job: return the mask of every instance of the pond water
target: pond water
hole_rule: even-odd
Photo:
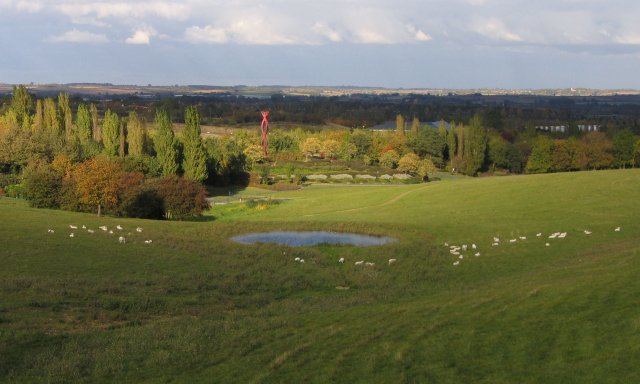
[[[323,244],[340,245],[369,246],[377,246],[386,244],[395,241],[394,238],[345,233],[340,233],[324,231],[271,231],[273,232],[254,233],[232,237],[233,241],[243,244],[266,243],[273,243],[291,246],[311,246]]]

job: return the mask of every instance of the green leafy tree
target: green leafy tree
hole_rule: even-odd
[[[99,124],[99,119],[98,110],[95,104],[93,103],[92,103],[89,108],[90,111],[93,140],[97,143],[101,142],[102,140],[102,133],[101,128]]]
[[[104,152],[109,156],[117,156],[119,152],[120,141],[119,137],[120,133],[120,123],[118,115],[114,113],[109,110],[105,111],[104,119],[102,129],[102,139],[104,147]]]
[[[428,156],[439,163],[443,163],[444,152],[446,145],[445,138],[435,130],[428,126],[424,126],[419,128],[417,132],[413,132],[407,136],[407,144],[414,153],[423,158]]]
[[[118,156],[122,159],[124,159],[126,155],[127,133],[126,128],[126,123],[123,118],[120,120],[119,129],[119,135]]]
[[[62,181],[64,174],[47,162],[41,161],[34,161],[27,166],[24,175],[24,184],[26,197],[30,206],[40,208],[55,208],[59,206],[58,199],[62,185]]]
[[[63,128],[65,135],[66,140],[70,140],[74,135],[73,119],[72,112],[70,106],[69,95],[65,93],[60,93],[58,96],[58,106]]]
[[[24,85],[19,85],[17,86],[13,86],[12,99],[11,97],[10,108],[16,113],[18,124],[23,127],[25,126],[24,119],[30,119],[30,114],[33,108],[33,101],[31,96]]]
[[[420,127],[420,122],[418,118],[414,116],[411,126],[411,132],[413,133],[417,133]]]
[[[405,118],[401,114],[397,114],[396,119],[396,134],[403,136],[405,135]]]
[[[371,132],[361,129],[354,130],[349,139],[350,142],[355,145],[357,151],[355,156],[360,159],[364,158],[365,155],[367,155],[371,158],[375,158],[375,154],[372,152],[373,148],[373,142]]]
[[[55,100],[51,98],[46,98],[44,101],[44,121],[45,129],[53,136],[58,137],[62,135],[62,126],[60,120],[57,106]]]
[[[437,169],[433,162],[429,159],[424,159],[419,162],[417,171],[417,175],[421,177],[423,181],[428,181],[430,180],[430,176],[434,174],[437,170]]]
[[[457,153],[457,136],[455,130],[456,130],[455,123],[452,123],[449,130],[447,134],[447,144],[448,158],[452,163],[452,167],[454,167],[453,163],[456,157]]]
[[[602,132],[590,132],[584,136],[583,141],[585,145],[585,153],[588,160],[588,167],[591,169],[603,169],[610,168],[612,165],[614,160],[613,155],[613,145],[610,139]]]
[[[548,137],[544,135],[539,135],[535,140],[531,149],[531,153],[528,159],[526,169],[528,173],[546,173],[552,168],[552,157],[553,141]]]
[[[405,173],[414,175],[417,174],[420,163],[420,157],[414,153],[408,153],[401,157],[398,162],[398,171]]]
[[[182,165],[183,171],[186,178],[200,182],[204,181],[207,177],[207,158],[201,136],[200,122],[199,113],[195,107],[187,107],[185,111],[185,125],[182,138],[184,146],[184,159]]]
[[[79,103],[76,116],[76,135],[80,142],[84,146],[88,146],[92,139],[92,129],[91,118],[89,110],[85,104]]]
[[[385,152],[380,155],[379,160],[380,164],[388,168],[396,168],[400,159],[400,157],[398,153],[394,150],[390,150]]]
[[[487,138],[486,132],[483,126],[482,121],[478,114],[471,119],[465,138],[464,150],[463,155],[465,167],[465,173],[468,175],[476,175],[477,173],[484,165],[486,156]]]
[[[173,127],[168,113],[163,109],[156,110],[155,120],[156,134],[153,142],[156,155],[162,170],[162,176],[177,175],[178,167],[177,158],[178,156],[175,136],[173,131]]]
[[[144,154],[147,142],[147,135],[146,128],[144,124],[138,116],[136,112],[130,112],[127,123],[127,132],[128,150],[128,154],[134,156],[140,156]]]
[[[626,168],[626,166],[634,166],[634,149],[636,138],[633,133],[628,128],[617,133],[613,138],[613,150],[615,162],[615,165],[622,168]]]
[[[33,131],[36,132],[43,132],[45,129],[44,111],[44,107],[43,103],[41,99],[37,99],[36,101],[36,105],[35,114],[33,120]]]

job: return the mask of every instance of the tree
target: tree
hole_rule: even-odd
[[[420,157],[414,153],[408,153],[401,157],[398,162],[398,171],[409,174],[416,174],[418,171],[420,161]]]
[[[44,122],[45,128],[52,136],[57,137],[61,136],[62,132],[62,127],[61,125],[57,106],[54,99],[50,98],[46,98],[44,101]]]
[[[264,152],[259,144],[250,144],[243,151],[246,156],[247,160],[253,165],[259,163],[263,163],[266,159]]]
[[[446,145],[445,138],[440,135],[437,131],[427,126],[419,128],[417,132],[413,132],[408,135],[407,143],[409,147],[414,153],[423,158],[428,156],[435,160],[436,162],[441,163],[443,162],[444,152]]]
[[[190,216],[195,216],[200,214],[209,207],[206,197],[206,191],[202,185],[195,181],[176,176],[167,176],[153,181],[153,186],[163,200],[167,219],[183,219]]]
[[[405,132],[405,119],[401,114],[397,114],[396,119],[396,134],[401,135],[399,136],[404,136]]]
[[[375,155],[372,151],[373,145],[371,134],[371,132],[362,129],[358,129],[353,131],[349,140],[353,144],[354,144],[357,150],[356,157],[362,159],[365,155],[369,155],[371,157],[375,157]]]
[[[139,118],[136,112],[130,112],[127,125],[128,154],[134,156],[140,156],[144,154],[146,146],[147,139],[147,135],[146,128],[143,123]]]
[[[634,149],[636,138],[630,129],[626,129],[617,133],[613,138],[613,150],[615,162],[615,165],[619,167],[626,168],[627,165],[632,166],[634,165]]]
[[[552,163],[552,155],[553,141],[545,135],[539,135],[534,142],[532,148],[526,167],[527,172],[532,173],[546,173],[551,169]]]
[[[390,150],[385,152],[380,155],[379,160],[380,164],[388,168],[396,168],[398,164],[398,162],[400,158],[399,154],[394,150]]]
[[[165,109],[158,109],[155,116],[156,135],[153,142],[156,153],[156,156],[160,164],[163,176],[176,175],[178,170],[176,142],[172,124],[168,114]]]
[[[602,132],[591,132],[584,136],[583,141],[585,145],[585,150],[588,161],[588,167],[592,169],[601,169],[610,168],[614,159],[612,154],[613,150],[613,146],[611,140]]]
[[[573,163],[574,154],[568,140],[554,140],[552,148],[552,157],[551,170],[558,172],[567,171],[571,170]]]
[[[79,197],[80,203],[96,207],[98,216],[100,216],[103,207],[111,207],[116,205],[118,201],[118,187],[122,171],[118,164],[104,157],[95,157],[77,165],[73,172],[73,176]]]
[[[76,116],[76,135],[80,142],[84,146],[88,146],[92,139],[92,127],[91,118],[89,110],[85,104],[79,103]]]
[[[97,143],[101,142],[102,140],[102,133],[101,128],[99,125],[99,120],[98,111],[96,106],[93,102],[90,106],[89,111],[90,109],[91,123],[93,136],[93,140]]]
[[[127,134],[125,122],[124,119],[120,120],[119,129],[119,136],[118,155],[121,159],[125,159],[126,154]]]
[[[319,156],[321,151],[322,147],[320,140],[314,137],[309,137],[304,141],[300,147],[302,153],[308,160],[315,156]]]
[[[476,175],[478,171],[482,168],[485,162],[486,155],[487,137],[486,132],[483,126],[482,121],[478,114],[471,119],[468,130],[466,133],[463,156],[465,167],[465,173],[468,175]]]
[[[415,115],[412,121],[411,130],[412,133],[417,133],[419,128],[420,128],[420,122],[419,120]]]
[[[634,162],[633,166],[635,167],[639,162],[640,164],[640,139],[639,139],[635,142],[634,149]]]
[[[24,119],[30,119],[30,114],[33,107],[33,102],[31,96],[28,92],[24,85],[19,85],[17,86],[13,86],[12,99],[11,97],[10,107],[16,114],[17,120],[19,125],[24,127]]]
[[[421,177],[423,181],[429,181],[430,175],[434,174],[437,170],[436,166],[433,163],[430,159],[424,159],[420,161],[418,165],[417,174]]]
[[[70,141],[74,134],[73,119],[69,101],[69,95],[65,93],[60,93],[58,96],[58,106],[63,128],[65,133],[65,139]]]
[[[334,160],[338,155],[340,149],[340,145],[337,140],[329,139],[323,141],[321,145],[321,152],[322,156],[326,159]]]
[[[104,147],[104,152],[109,156],[117,156],[119,151],[120,141],[119,137],[120,131],[120,124],[118,115],[112,112],[108,109],[105,113],[104,117],[102,133],[102,139]]]
[[[42,132],[45,130],[44,111],[44,107],[43,103],[41,99],[37,99],[36,104],[35,115],[33,121],[33,131],[36,132]]]
[[[199,113],[195,107],[191,106],[186,108],[185,113],[185,125],[183,133],[184,155],[184,159],[182,165],[185,177],[200,182],[204,181],[207,177],[207,158],[201,136]]]
[[[455,123],[452,123],[449,130],[447,134],[447,145],[448,157],[449,159],[452,163],[452,167],[454,167],[453,163],[455,159],[457,152],[457,138],[455,130],[456,130]]]
[[[46,162],[40,161],[34,161],[26,167],[24,175],[24,184],[26,197],[30,206],[40,208],[55,208],[59,206],[58,198],[62,185],[63,172],[56,169]]]

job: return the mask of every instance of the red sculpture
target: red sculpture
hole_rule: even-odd
[[[261,144],[265,157],[267,154],[267,150],[268,140],[267,136],[269,129],[269,123],[267,117],[269,115],[269,111],[261,111],[263,118],[261,125],[262,138],[261,139]]]

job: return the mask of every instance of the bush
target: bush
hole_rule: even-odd
[[[398,162],[400,158],[398,153],[394,150],[390,150],[385,152],[380,156],[379,160],[380,164],[388,168],[395,168],[398,164]]]
[[[146,219],[163,219],[165,216],[164,201],[157,191],[147,187],[141,186],[133,193],[128,196],[127,200],[123,201],[121,207],[122,212],[126,217],[130,217]]]
[[[26,197],[29,202],[30,206],[40,208],[57,208],[59,205],[58,199],[62,186],[62,175],[58,172],[48,163],[41,161],[37,161],[29,164],[25,171],[24,185],[25,189]]]
[[[192,216],[200,215],[206,209],[210,207],[206,199],[206,190],[201,184],[195,181],[176,176],[165,176],[164,178],[155,179],[152,183],[152,187],[163,200],[164,204],[165,217],[169,219],[176,219],[180,220]]]

